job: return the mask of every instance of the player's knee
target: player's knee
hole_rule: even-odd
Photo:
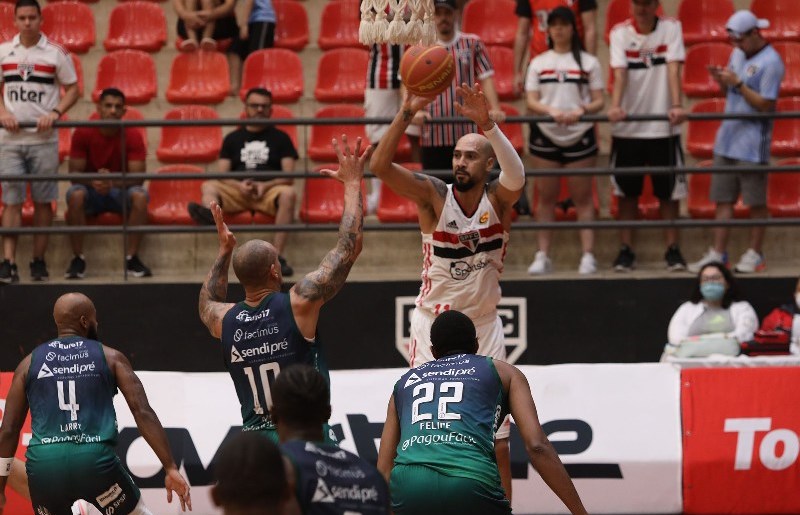
[[[67,203],[70,209],[82,209],[84,205],[86,197],[86,190],[81,188],[82,189],[75,189],[68,193],[67,199]]]

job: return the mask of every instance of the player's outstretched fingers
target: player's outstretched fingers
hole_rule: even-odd
[[[342,158],[342,152],[339,146],[339,142],[336,138],[332,138],[332,146],[339,162],[341,162]]]
[[[341,139],[342,137],[342,142],[344,146],[343,154],[345,159],[349,159],[352,156],[349,146],[346,134],[342,134]]]

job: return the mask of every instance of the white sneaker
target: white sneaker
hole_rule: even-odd
[[[764,256],[752,249],[748,249],[741,257],[735,267],[735,271],[741,273],[750,273],[762,271],[766,268],[766,264]]]
[[[540,275],[549,274],[552,270],[552,263],[549,257],[542,251],[537,251],[534,261],[531,264],[528,269],[528,274],[533,275]]]
[[[727,258],[727,253],[721,253],[710,247],[707,252],[703,255],[701,259],[688,265],[688,270],[693,273],[698,273],[706,264],[714,262],[720,262],[727,266],[728,256]]]
[[[597,272],[597,262],[595,258],[592,253],[587,252],[582,255],[578,270],[579,274],[584,275],[593,274]]]

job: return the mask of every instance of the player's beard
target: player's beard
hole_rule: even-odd
[[[454,187],[457,191],[462,192],[466,192],[470,190],[474,187],[475,183],[472,177],[470,176],[467,178],[462,179],[463,176],[457,174],[454,179]]]

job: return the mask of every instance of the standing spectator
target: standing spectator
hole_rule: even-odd
[[[119,127],[78,127],[73,134],[70,153],[69,173],[94,173],[103,174],[122,171],[137,173],[145,173],[146,146],[141,130],[131,127],[125,128],[125,163],[122,159],[122,152]],[[128,214],[128,224],[132,226],[146,225],[148,217],[147,206],[149,197],[143,186],[143,180],[103,180],[98,178],[90,180],[73,180],[66,196],[67,206],[66,221],[68,225],[86,226],[86,215],[94,216],[106,212],[123,213],[123,204]],[[97,108],[100,120],[121,120],[126,111],[125,96],[118,88],[107,88],[101,92]],[[142,263],[138,256],[143,233],[132,232],[128,237],[126,264],[127,271],[136,277],[148,277],[152,275],[150,269]],[[70,233],[70,239],[74,256],[65,274],[65,278],[72,279],[84,278],[86,263],[83,253],[83,233]]]
[[[583,48],[592,55],[596,55],[597,43],[596,18],[597,6],[597,0],[516,0],[517,31],[514,43],[515,87],[517,91],[523,90],[528,62],[549,49],[548,38],[548,13],[558,7],[566,7],[571,9],[575,15],[577,32],[579,40],[583,42]]]
[[[727,68],[716,66],[709,67],[710,73],[726,94],[725,113],[753,113],[774,111],[784,73],[784,65],[780,56],[758,31],[769,26],[769,20],[759,19],[749,11],[741,10],[733,14],[726,25],[730,42],[736,47],[731,54]],[[769,162],[773,123],[771,119],[728,119],[723,121],[717,133],[714,149],[714,165],[748,167]],[[769,214],[766,205],[768,174],[763,172],[745,172],[712,175],[710,198],[716,202],[716,220],[730,220],[733,216],[734,205],[740,193],[745,204],[750,207],[751,217],[767,218]],[[750,248],[743,254],[735,267],[736,272],[749,273],[765,270],[766,263],[762,249],[766,227],[752,226]],[[717,226],[714,230],[714,244],[700,260],[690,265],[690,270],[697,271],[707,262],[720,261],[727,264],[728,258],[726,250],[730,228]]]
[[[680,142],[680,124],[685,120],[680,83],[681,68],[685,53],[680,22],[670,18],[658,18],[656,14],[660,0],[632,0],[633,18],[615,26],[610,33],[610,62],[614,72],[614,87],[608,117],[611,122],[621,122],[628,115],[668,115],[669,123],[657,121],[615,123],[612,129],[612,149],[610,165],[614,168],[649,166],[682,166],[683,158]],[[651,175],[654,194],[659,199],[661,216],[665,220],[675,220],[679,213],[679,200],[687,195],[686,177],[680,173]],[[613,175],[614,192],[619,198],[619,220],[635,220],[638,210],[638,199],[642,192],[644,175]],[[632,249],[633,230],[625,227],[620,233],[622,246],[613,264],[616,271],[626,272],[635,268],[635,254]],[[678,229],[666,228],[665,233],[667,248],[665,255],[667,268],[673,271],[686,269],[686,264],[678,245]]]
[[[496,122],[501,122],[506,118],[500,107],[493,80],[494,71],[490,62],[484,45],[478,36],[460,32],[456,27],[456,0],[435,0],[435,21],[439,44],[451,52],[455,61],[455,75],[451,87],[440,94],[425,109],[418,112],[413,123],[421,126],[425,119],[458,116],[453,107],[456,96],[456,88],[464,84],[472,86],[478,81],[489,102],[491,119]],[[459,138],[467,134],[477,132],[477,127],[473,122],[450,124],[426,124],[422,127],[421,158],[423,170],[448,170],[452,168],[453,151]]]
[[[240,37],[242,44],[247,46],[246,54],[248,55],[257,50],[274,47],[274,43],[276,20],[276,14],[275,9],[271,0],[244,0],[242,11],[242,16],[245,21],[240,28]]]
[[[3,96],[0,102],[0,121],[3,129],[0,133],[0,175],[43,174],[56,174],[58,169],[58,134],[53,125],[78,99],[77,75],[68,52],[62,47],[52,42],[40,32],[41,10],[37,0],[17,0],[14,11],[14,24],[19,33],[10,41],[0,44],[0,63],[2,67]],[[51,204],[58,197],[58,185],[56,181],[31,181],[30,186],[34,207],[34,226],[51,226],[53,215]],[[2,181],[2,200],[5,206],[2,218],[2,228],[21,227],[21,208],[26,196],[26,183],[17,181]],[[19,281],[16,259],[17,235],[4,234],[2,238],[4,259],[0,264],[0,283],[9,284]],[[38,234],[33,236],[33,259],[30,264],[31,280],[45,281],[49,276],[44,258],[48,242],[48,234]],[[37,122],[34,129],[20,129],[19,122]],[[64,97],[60,95],[60,86],[66,87]]]
[[[550,49],[534,58],[528,69],[526,87],[528,108],[535,114],[552,116],[556,123],[530,123],[529,147],[535,168],[586,168],[595,166],[598,151],[594,124],[577,121],[583,114],[599,112],[603,106],[603,82],[599,62],[594,56],[582,51],[574,13],[568,7],[557,7],[549,13],[547,21]],[[568,181],[571,198],[575,205],[579,221],[593,221],[595,216],[592,194],[592,176],[569,176]],[[539,205],[535,218],[540,222],[552,222],[560,188],[560,176],[543,176],[535,178],[535,186],[539,193]],[[551,272],[552,264],[548,255],[552,234],[552,230],[539,230],[538,234],[539,250],[528,270],[529,274],[545,274]],[[590,229],[581,229],[580,236],[583,253],[578,269],[581,274],[596,273],[597,265],[593,254],[594,232]]]
[[[275,218],[275,223],[279,225],[294,223],[296,194],[292,178],[283,178],[276,174],[266,174],[273,178],[257,180],[251,178],[214,180],[204,181],[202,185],[202,205],[192,202],[188,204],[189,215],[199,224],[214,225],[213,215],[208,207],[212,201],[219,203],[227,215],[249,210],[260,212]],[[260,176],[266,172],[292,172],[299,156],[288,134],[273,126],[259,125],[247,125],[232,132],[225,137],[217,164],[217,172],[257,172]],[[245,111],[247,119],[270,119],[272,104],[271,92],[262,88],[251,88],[245,98]],[[273,243],[278,252],[283,276],[291,276],[294,271],[283,256],[288,235],[285,231],[276,232]]]

